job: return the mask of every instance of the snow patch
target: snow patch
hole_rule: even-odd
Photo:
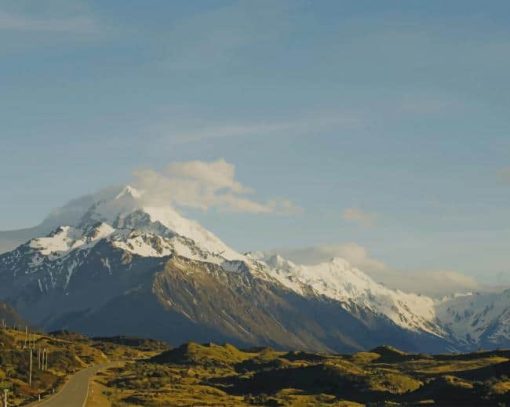
[[[266,263],[268,274],[285,286],[301,295],[306,295],[307,289],[311,288],[316,295],[333,299],[348,305],[354,305],[370,309],[376,313],[385,315],[397,325],[407,329],[416,331],[420,330],[436,335],[443,335],[442,331],[436,323],[435,301],[429,297],[393,290],[375,282],[370,277],[348,263],[345,259],[335,258],[328,262],[311,266],[297,265],[276,254],[265,258],[260,253],[256,253],[251,256]]]

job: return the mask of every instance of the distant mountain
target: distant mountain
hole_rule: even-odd
[[[473,293],[465,295],[458,295],[444,301],[437,306],[437,315],[446,331],[450,336],[454,337],[462,349],[472,349],[479,348],[492,349],[500,347],[510,347],[510,290],[506,290],[500,293]]]
[[[467,341],[451,321],[468,305],[457,299],[437,301],[427,297],[389,289],[379,284],[344,260],[338,258],[316,266],[296,265],[276,255],[266,256],[260,253],[242,254],[235,251],[199,224],[183,217],[173,207],[148,205],[142,192],[128,186],[77,199],[51,214],[26,242],[0,256],[0,299],[7,299],[29,320],[47,329],[72,329],[96,336],[117,335],[149,336],[177,343],[188,341],[227,341],[242,345],[269,345],[282,348],[333,351],[351,351],[372,348],[381,344],[390,344],[405,350],[433,352],[480,346],[480,340]],[[496,346],[509,336],[506,332],[493,336],[492,346]],[[41,231],[51,226],[53,230],[45,235]]]

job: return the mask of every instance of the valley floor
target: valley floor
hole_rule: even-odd
[[[0,393],[3,402],[4,391],[7,391],[8,406],[24,406],[34,402],[38,405],[53,405],[72,406],[78,402],[68,400],[81,400],[80,407],[85,397],[89,379],[96,370],[102,367],[114,366],[116,361],[145,359],[159,353],[168,347],[159,341],[118,337],[112,338],[91,339],[78,334],[63,332],[47,333],[1,328],[0,333]],[[48,354],[46,368],[43,367],[41,355],[43,349]],[[30,383],[30,353],[32,353],[32,374]],[[41,397],[41,403],[36,403]],[[46,402],[51,397],[52,402]],[[63,400],[58,404],[63,395]]]
[[[81,375],[85,377],[79,386],[88,389],[87,407],[158,406],[358,406],[406,405],[457,406],[504,406],[510,404],[510,351],[497,351],[441,355],[409,354],[390,347],[379,347],[367,352],[345,355],[277,351],[269,348],[239,349],[231,345],[188,343],[172,350],[160,342],[143,339],[120,337],[91,339],[64,331],[52,334],[32,333],[28,345],[26,332],[3,328],[0,332],[0,390],[8,389],[9,406],[29,405],[40,393],[43,397],[59,389],[75,372],[80,371],[71,381]],[[40,369],[37,357],[33,361],[32,385],[28,383],[29,347],[49,349],[48,370]],[[97,373],[89,383],[91,366],[96,366]]]
[[[507,405],[510,401],[510,351],[500,351],[436,356],[407,354],[390,347],[381,347],[352,355],[330,355],[299,352],[280,352],[269,349],[240,350],[230,345],[202,345],[190,343],[150,359],[129,363],[121,369],[111,369],[101,374],[96,381],[113,406],[349,406],[372,405],[490,406]]]

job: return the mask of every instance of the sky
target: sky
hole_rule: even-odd
[[[175,204],[238,250],[278,250],[296,258],[341,255],[372,271],[405,272],[404,279],[434,275],[439,286],[444,275],[467,276],[484,283],[510,284],[510,24],[509,1],[433,0],[236,1],[92,0],[1,0],[0,5],[0,231],[37,225],[53,209],[78,196],[112,185],[131,183],[174,186],[184,179],[196,181],[207,195],[179,197]]]

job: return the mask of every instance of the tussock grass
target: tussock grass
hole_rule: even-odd
[[[82,335],[65,331],[61,331],[50,334],[35,332],[30,332],[33,360],[32,387],[28,382],[29,360],[29,350],[26,346],[26,332],[22,330],[6,329],[1,328],[0,333],[0,390],[9,389],[9,404],[15,406],[36,398],[40,394],[44,395],[61,386],[67,376],[85,367],[106,362],[110,360],[119,360],[129,358],[145,358],[155,353],[131,347],[104,342],[94,341]],[[41,347],[48,350],[48,370],[42,371],[38,366],[38,351]]]
[[[105,387],[112,389],[112,400],[120,405],[171,406],[310,406],[411,405],[496,405],[510,391],[510,381],[498,376],[489,380],[485,377],[475,378],[461,377],[465,373],[486,372],[508,360],[505,353],[493,354],[481,353],[475,357],[471,355],[456,355],[452,357],[408,354],[391,347],[382,347],[352,355],[331,355],[297,351],[282,352],[267,348],[243,350],[230,345],[200,344],[190,343],[165,352],[149,360],[133,363],[123,371],[117,371],[104,378]]]

